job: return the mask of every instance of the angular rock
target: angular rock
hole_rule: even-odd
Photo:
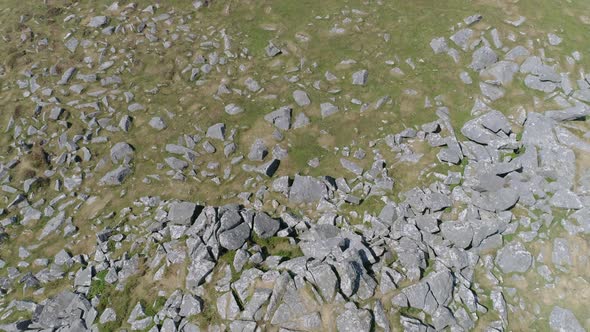
[[[320,104],[320,110],[322,118],[326,118],[338,112],[339,112],[339,108],[331,103],[327,102],[328,103],[324,103]]]
[[[355,85],[366,85],[366,84],[368,77],[368,71],[366,70],[361,70],[354,73],[353,72],[352,79],[352,84]]]
[[[278,220],[272,218],[267,214],[263,212],[260,212],[255,215],[254,220],[253,229],[256,234],[260,237],[264,239],[269,238],[273,236],[277,233],[280,228],[280,224]]]
[[[321,181],[310,176],[302,176],[296,175],[293,182],[289,192],[289,201],[293,203],[309,203],[316,202],[327,196],[328,190],[326,184]]]
[[[499,250],[496,256],[495,262],[497,266],[501,269],[503,273],[511,273],[515,272],[522,273],[526,272],[531,267],[533,260],[532,256],[520,242],[511,242]]]
[[[195,220],[200,213],[203,207],[191,202],[181,201],[183,202],[173,202],[170,206],[168,214],[168,219],[172,224],[181,225],[191,225]]]
[[[117,168],[107,173],[99,180],[99,184],[109,186],[116,186],[121,185],[124,181],[131,173],[131,168],[124,166],[120,166]]]
[[[549,319],[549,325],[552,331],[559,332],[582,332],[586,331],[581,325],[577,319],[571,311],[567,309],[556,306],[552,310]]]
[[[304,107],[309,105],[311,104],[311,100],[310,100],[308,95],[305,91],[301,90],[295,90],[292,95],[294,100],[300,107]]]

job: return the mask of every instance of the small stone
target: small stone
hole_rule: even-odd
[[[352,84],[355,85],[366,85],[368,77],[368,71],[366,70],[361,70],[354,73],[353,72],[352,79]]]
[[[159,131],[166,129],[167,126],[161,117],[154,117],[149,121],[149,125],[153,128]]]

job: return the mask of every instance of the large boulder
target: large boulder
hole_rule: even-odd
[[[523,273],[527,271],[531,267],[533,260],[531,253],[519,242],[513,242],[508,244],[499,250],[496,257],[495,262],[497,266],[501,269],[503,273],[511,273],[516,272]]]
[[[277,233],[280,228],[280,222],[277,220],[272,218],[267,214],[263,212],[260,212],[255,215],[254,220],[253,229],[256,234],[257,235],[262,238],[268,238],[273,236]]]
[[[182,201],[183,202],[175,202],[171,204],[168,215],[168,219],[172,224],[183,225],[191,225],[197,217],[203,208],[194,203]]]
[[[561,332],[583,332],[587,331],[583,328],[574,315],[570,310],[555,306],[551,312],[549,320],[549,325],[552,331]]]
[[[320,180],[310,176],[302,176],[296,175],[295,177],[289,193],[289,201],[293,203],[309,203],[316,202],[327,196],[328,192],[328,189],[325,183]]]

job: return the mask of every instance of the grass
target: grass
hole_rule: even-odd
[[[252,242],[257,244],[261,246],[263,250],[267,255],[278,256],[284,257],[286,260],[291,259],[298,257],[303,256],[303,254],[299,246],[290,244],[289,239],[281,237],[272,237],[264,239],[254,234],[252,237]]]
[[[108,270],[105,270],[98,272],[93,279],[91,283],[89,291],[87,295],[87,298],[91,299],[97,296],[99,297],[103,295],[105,291],[108,286],[108,284],[105,280],[105,278],[108,272]]]

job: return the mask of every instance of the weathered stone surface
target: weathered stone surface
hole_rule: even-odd
[[[292,95],[294,100],[299,106],[303,107],[307,106],[311,104],[311,101],[308,95],[305,91],[301,90],[295,90]]]
[[[225,140],[225,124],[221,123],[218,123],[211,126],[207,129],[206,137],[207,137],[219,140]]]
[[[533,260],[532,256],[520,242],[511,242],[499,250],[495,260],[497,266],[501,269],[503,273],[511,273],[516,272],[523,273],[527,271],[531,267]]]
[[[331,103],[327,103],[329,102],[320,104],[320,110],[322,118],[326,118],[338,112],[339,112],[339,108]]]
[[[111,159],[115,164],[120,162],[121,161],[131,160],[133,156],[134,152],[132,146],[125,142],[119,142],[114,145],[111,149],[110,154],[111,155]]]
[[[570,310],[557,306],[552,309],[549,319],[549,325],[552,331],[560,332],[564,331],[573,332],[584,332],[585,330],[578,321],[574,314]]]
[[[132,172],[130,168],[125,166],[120,166],[117,168],[107,173],[100,179],[99,184],[109,186],[117,186],[122,184],[125,180]]]
[[[289,192],[289,201],[295,203],[309,203],[316,202],[323,198],[327,196],[328,192],[327,186],[321,181],[312,177],[308,176],[302,176],[296,175],[293,182]]]
[[[569,209],[579,209],[583,208],[582,202],[578,196],[573,192],[566,189],[561,189],[554,193],[554,194],[550,201],[551,205],[558,208]]]
[[[371,314],[368,310],[364,309],[356,309],[352,308],[347,310],[337,317],[336,322],[336,327],[338,332],[367,332],[371,331],[371,327],[373,323],[373,318]]]
[[[282,107],[264,116],[264,119],[268,122],[274,125],[278,128],[282,130],[287,130],[291,128],[291,121],[292,109],[289,107]]]
[[[184,202],[175,202],[171,204],[168,215],[168,219],[171,223],[179,225],[191,225],[197,217],[203,208],[194,203],[190,202],[182,201]]]
[[[485,46],[478,49],[473,53],[472,62],[470,66],[473,70],[479,71],[491,66],[498,61],[498,57],[496,53],[489,47]]]
[[[280,227],[280,224],[278,220],[271,218],[267,213],[262,212],[256,214],[254,218],[254,223],[253,230],[259,237],[264,238],[268,238],[274,236],[278,231]]]
[[[361,70],[354,73],[353,72],[352,79],[352,84],[355,85],[366,85],[368,77],[368,71],[366,70]]]

